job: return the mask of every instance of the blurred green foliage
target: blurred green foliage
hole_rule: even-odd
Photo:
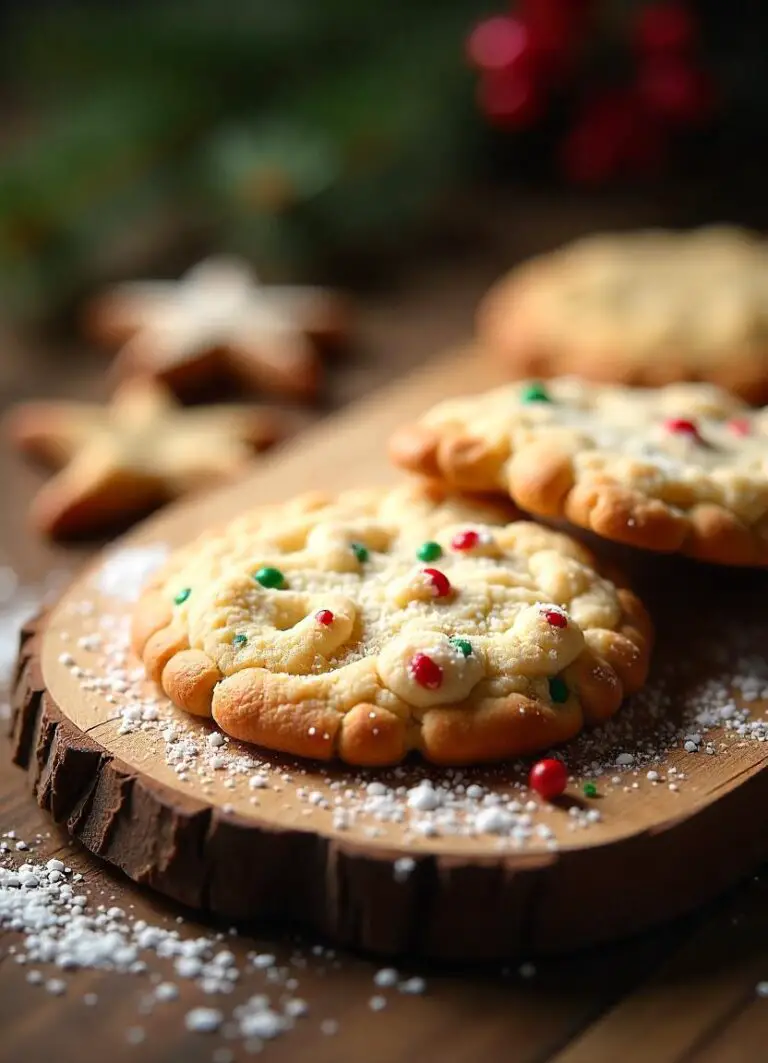
[[[478,122],[473,110],[472,81],[461,54],[467,28],[490,6],[474,0],[391,0],[384,6],[350,0],[187,0],[171,3],[158,1],[109,7],[97,3],[21,9],[6,30],[2,47],[8,118],[0,174],[0,293],[6,309],[29,316],[49,311],[115,271],[150,268],[157,254],[190,237],[203,247],[240,251],[275,270],[300,270],[319,256],[380,245],[400,234],[457,179]]]

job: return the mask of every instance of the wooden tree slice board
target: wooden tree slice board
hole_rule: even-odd
[[[122,588],[106,585],[104,566],[133,555],[142,558],[159,543],[175,546],[252,505],[320,487],[332,490],[396,480],[385,459],[389,431],[437,399],[496,384],[494,369],[459,351],[311,431],[263,462],[247,479],[198,500],[167,509],[118,542],[70,587],[50,613],[25,631],[20,659],[14,724],[15,760],[27,769],[38,801],[92,852],[182,903],[229,919],[278,921],[311,928],[338,942],[389,954],[410,953],[442,958],[486,959],[568,949],[634,932],[705,902],[768,855],[768,780],[766,743],[722,725],[701,732],[699,752],[686,752],[681,735],[701,727],[702,710],[716,716],[727,703],[732,725],[748,707],[753,719],[762,718],[768,684],[759,671],[768,627],[763,617],[767,574],[716,570],[673,559],[618,553],[655,616],[659,633],[656,673],[647,694],[621,713],[606,735],[584,737],[564,750],[574,779],[562,804],[525,808],[525,765],[512,764],[451,773],[423,765],[367,774],[337,765],[301,764],[230,743],[221,750],[207,740],[213,728],[161,702],[158,716],[126,727],[121,712],[137,690],[136,662],[127,661],[129,692],[114,690],[115,660],[103,647],[123,638],[131,605]],[[445,789],[447,808],[426,814],[407,805],[407,788],[426,776]],[[513,834],[481,828],[477,809],[518,800]],[[596,781],[599,798],[585,800],[580,787],[585,776]],[[175,752],[188,746],[191,768],[179,776]],[[185,746],[169,741],[168,725],[176,720]],[[614,767],[615,751],[635,758],[631,766]],[[384,790],[387,815],[377,813],[377,791]],[[150,710],[155,696],[147,687],[140,695]],[[251,775],[265,776],[266,786],[253,790]],[[482,799],[459,788],[482,786]]]

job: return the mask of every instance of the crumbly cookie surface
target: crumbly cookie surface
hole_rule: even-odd
[[[134,614],[133,643],[149,674],[178,706],[198,715],[210,715],[232,737],[298,755],[369,765],[396,763],[413,749],[437,763],[469,763],[525,754],[571,738],[585,725],[609,718],[646,677],[652,628],[637,597],[599,573],[592,553],[569,538],[528,521],[509,521],[509,511],[448,498],[438,489],[408,485],[399,489],[305,496],[289,504],[258,509],[178,553],[144,592]]]
[[[755,403],[768,402],[768,242],[746,231],[722,225],[686,232],[656,231],[590,236],[525,263],[500,280],[485,297],[478,312],[478,334],[482,342],[521,375],[555,376],[573,371],[593,380],[657,386],[684,380],[702,380],[720,385]]]
[[[606,538],[653,550],[681,553],[722,564],[768,565],[768,409],[757,410],[710,384],[679,384],[660,389],[638,389],[589,383],[572,378],[560,378],[541,384],[526,382],[504,386],[482,395],[440,403],[415,424],[399,429],[391,442],[392,457],[401,466],[464,489],[508,494],[519,506],[535,515],[566,519]]]

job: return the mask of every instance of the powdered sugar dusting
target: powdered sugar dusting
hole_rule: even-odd
[[[82,876],[63,859],[32,856],[23,861],[14,855],[18,842],[24,841],[24,852],[33,852],[45,842],[41,836],[25,841],[9,830],[0,839],[0,924],[9,957],[24,971],[27,984],[76,1004],[76,972],[99,971],[127,977],[141,991],[136,1003],[141,1022],[132,1022],[121,1034],[128,1043],[138,1045],[151,1035],[151,1016],[158,1007],[182,1029],[214,1039],[220,1036],[252,1053],[270,1040],[290,1034],[299,1023],[312,1020],[312,1010],[300,991],[303,976],[316,980],[341,967],[335,952],[320,945],[285,948],[282,961],[273,952],[245,951],[235,931],[196,933],[181,918],[160,917],[155,924],[133,916],[131,904],[117,905],[113,894],[97,898]],[[380,989],[374,1010],[380,1010],[390,1002],[386,990],[407,994],[423,993],[427,987],[423,976],[390,977],[375,980]],[[337,1033],[340,1023],[331,1016],[316,1016],[321,1033]],[[99,1007],[99,994],[88,991],[79,1000],[89,1008]],[[235,1058],[224,1046],[216,1049],[213,1059]],[[240,1002],[233,1006],[227,1000],[237,989]],[[190,991],[201,1002],[189,1007]]]
[[[104,711],[103,735],[113,728],[119,736],[132,736],[161,754],[178,785],[223,803],[226,809],[244,813],[267,802],[293,821],[321,830],[356,834],[368,841],[396,842],[419,852],[436,840],[456,838],[485,849],[554,849],[577,842],[573,834],[617,821],[624,796],[664,789],[682,799],[699,785],[686,760],[703,756],[727,756],[732,749],[754,744],[755,752],[768,736],[768,722],[762,713],[768,693],[768,668],[761,654],[768,632],[763,624],[729,632],[727,645],[720,634],[701,637],[691,658],[666,655],[649,685],[603,727],[585,732],[554,755],[565,759],[569,771],[568,800],[555,806],[537,800],[527,787],[528,763],[520,762],[484,767],[441,769],[413,762],[375,773],[337,765],[319,766],[269,754],[230,739],[211,724],[178,711],[145,680],[143,670],[128,649],[129,612],[117,604],[113,610],[99,611],[87,600],[68,605],[82,633],[73,643],[63,622],[60,660]],[[395,868],[396,881],[407,882],[413,869]],[[600,800],[612,794],[611,804]]]
[[[97,571],[94,578],[95,585],[103,595],[127,602],[133,602],[138,600],[141,590],[148,578],[160,568],[167,558],[169,551],[167,545],[161,542],[138,547],[122,548],[111,553]]]

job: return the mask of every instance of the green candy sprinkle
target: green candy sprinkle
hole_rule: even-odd
[[[560,704],[567,701],[569,694],[568,688],[565,682],[560,677],[554,677],[549,679],[549,691],[551,699],[554,703]]]
[[[521,397],[521,401],[525,404],[539,402],[548,403],[552,401],[546,389],[539,383],[531,383],[522,390]]]
[[[589,782],[583,785],[583,792],[585,797],[592,798],[596,797],[598,793],[597,787],[593,782]]]
[[[282,589],[285,585],[285,578],[282,572],[276,568],[267,566],[259,569],[253,575],[253,579],[262,586],[269,589]]]
[[[184,603],[190,596],[191,592],[191,588],[187,587],[178,592],[175,596],[174,599],[175,604],[180,605]]]
[[[426,541],[419,546],[416,552],[419,560],[426,562],[434,561],[441,557],[443,552],[439,543],[432,541]]]
[[[233,646],[238,647],[244,645],[247,641],[247,636],[244,634],[236,634],[233,639]]]
[[[472,654],[472,648],[471,644],[468,640],[460,638],[450,638],[450,642],[462,653],[465,658]]]
[[[350,546],[358,561],[362,563],[366,562],[369,558],[369,551],[362,543],[352,542]]]

